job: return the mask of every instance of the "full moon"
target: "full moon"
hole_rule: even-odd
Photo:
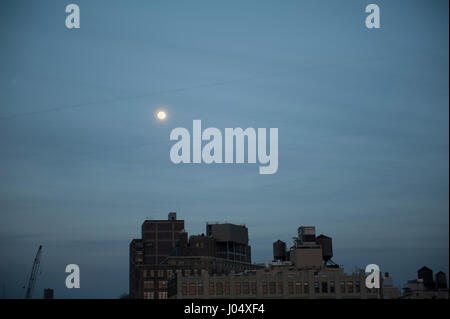
[[[165,120],[167,116],[165,112],[163,111],[158,111],[156,115],[159,120]]]

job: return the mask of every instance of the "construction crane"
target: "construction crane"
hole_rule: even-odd
[[[26,287],[25,299],[31,299],[36,281],[36,278],[39,270],[41,254],[42,250],[42,245],[39,246],[39,247],[36,255],[34,261],[28,281]]]

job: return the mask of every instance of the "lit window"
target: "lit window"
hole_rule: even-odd
[[[278,282],[278,293],[281,294],[283,293],[283,283],[282,282]]]
[[[216,294],[219,295],[223,295],[223,284],[222,282],[218,282],[217,284],[216,282]]]
[[[168,297],[168,293],[166,292],[159,292],[159,299],[167,299]]]
[[[302,292],[302,287],[301,282],[296,282],[295,287],[295,291],[296,289],[295,293],[297,294],[301,294]]]
[[[243,282],[243,294],[249,294],[249,282]]]
[[[154,287],[154,281],[144,281],[144,289],[153,289]]]
[[[154,293],[152,292],[144,292],[144,299],[154,299]]]
[[[241,293],[241,284],[240,282],[236,282],[235,285],[236,295],[240,295]]]
[[[189,285],[189,295],[196,295],[197,291],[196,293],[196,288],[197,286],[195,282],[190,282]]]
[[[309,294],[309,284],[308,282],[304,282],[303,285],[304,289],[304,293],[307,294]]]
[[[251,285],[252,294],[255,295],[257,294],[257,286],[256,282],[252,282]]]
[[[294,292],[294,283],[292,282],[288,282],[288,292],[289,294],[293,294]]]
[[[167,281],[159,281],[159,283],[158,287],[161,289],[166,289],[167,287]]]
[[[347,292],[349,293],[353,293],[353,283],[354,282],[350,281],[348,282],[347,283]]]
[[[317,282],[314,282],[314,292],[315,294],[319,294],[320,293],[320,289],[319,282],[315,281]]]

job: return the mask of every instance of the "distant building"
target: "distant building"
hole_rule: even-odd
[[[267,298],[275,299],[280,298],[313,299],[372,299],[379,298],[379,289],[366,289],[365,284],[365,271],[348,275],[340,268],[324,268],[320,271],[310,270],[300,270],[287,265],[271,266],[265,269],[244,272],[219,275],[211,275],[204,271],[196,276],[182,274],[179,270],[169,283],[169,297],[174,299],[193,298],[203,299],[224,298],[238,299]]]
[[[242,225],[236,225],[228,223],[223,224],[207,224],[206,229],[207,233],[207,237],[214,238],[215,242],[215,257],[241,262],[250,263],[251,261],[251,248],[248,244],[249,239],[248,236],[248,230],[246,226]]]
[[[431,269],[424,266],[418,270],[418,279],[409,280],[403,289],[404,292],[401,298],[406,299],[449,299],[449,292],[447,288],[447,284],[445,274],[441,271],[436,274],[436,281],[433,281],[433,273]]]
[[[194,298],[204,299],[215,298],[247,299],[256,298],[295,298],[308,299],[312,298],[337,299],[348,298],[352,299],[381,298],[382,289],[367,289],[365,285],[366,276],[364,270],[351,274],[346,274],[343,269],[333,263],[328,265],[332,255],[331,238],[323,235],[321,245],[317,240],[314,226],[298,228],[298,237],[294,239],[294,245],[286,255],[284,242],[278,241],[273,244],[275,261],[260,269],[240,271],[232,271],[220,274],[214,274],[204,270],[196,274],[188,274],[176,270],[168,284],[168,296],[173,299]],[[284,261],[283,256],[289,256],[289,260]],[[322,243],[327,251],[324,256]]]
[[[203,270],[213,274],[225,274],[231,271],[239,271],[262,268],[251,264],[251,249],[248,243],[248,230],[244,225],[224,224],[207,224],[206,230],[207,235],[194,235],[189,238],[184,229],[184,221],[176,219],[176,213],[170,213],[167,220],[145,220],[142,226],[142,239],[133,239],[130,245],[130,298],[137,299],[166,299],[168,295],[168,281],[176,271],[181,271],[182,274],[189,275],[199,274]]]
[[[433,277],[433,271],[429,268],[425,266],[418,270],[418,279],[422,279],[423,284],[425,288],[429,289],[433,288],[434,284]]]
[[[144,265],[156,265],[165,261],[176,245],[178,241],[187,236],[184,230],[184,220],[176,220],[176,213],[169,213],[167,220],[146,220],[142,225],[142,239],[133,239],[130,245],[130,277],[129,281],[130,287],[130,298],[142,298],[142,274],[140,270]]]
[[[45,288],[47,289],[44,289],[43,298],[46,299],[54,299],[54,290],[49,288]]]
[[[391,277],[390,277],[388,272],[387,271],[382,279],[382,297],[385,299],[397,299],[401,297],[401,292],[398,288],[393,286],[393,282]]]
[[[440,271],[436,274],[435,279],[436,277],[435,284],[437,289],[447,289],[447,281],[445,273],[441,271]]]

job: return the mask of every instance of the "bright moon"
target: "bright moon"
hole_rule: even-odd
[[[157,114],[157,118],[160,120],[164,120],[166,117],[167,116],[165,112],[163,111],[159,111]]]

